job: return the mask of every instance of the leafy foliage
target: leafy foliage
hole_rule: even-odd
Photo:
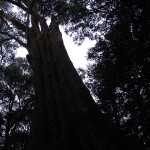
[[[99,105],[102,112],[107,114],[116,124],[120,128],[124,131],[126,135],[137,136],[144,143],[145,147],[149,148],[150,142],[149,137],[150,139],[149,125],[150,127],[150,115],[149,111],[150,101],[149,102],[150,97],[149,92],[150,94],[149,84],[150,86],[150,70],[149,72],[150,64],[150,57],[149,53],[150,45],[150,23],[149,25],[150,17],[148,10],[150,9],[150,5],[149,1],[145,0],[144,2],[139,0],[131,1],[125,0],[127,1],[120,1],[116,8],[117,21],[115,25],[111,26],[111,30],[105,35],[105,38],[101,38],[93,49],[89,50],[88,58],[91,60],[95,60],[95,64],[89,67],[88,73],[90,78],[95,80],[88,85],[95,94],[99,99]]]
[[[91,39],[96,39],[105,34],[109,29],[111,24],[112,24],[116,21],[116,17],[113,14],[116,4],[116,1],[106,0],[95,1],[91,0],[54,0],[50,1],[40,1],[39,3],[39,7],[40,13],[46,17],[53,16],[51,15],[56,15],[61,25],[65,25],[64,26],[66,33],[73,37],[74,41],[79,44],[81,44],[85,38],[86,37],[90,38]]]
[[[30,129],[30,123],[34,100],[34,91],[32,85],[31,71],[28,64],[26,60],[22,58],[16,58],[16,59],[6,66],[1,66],[0,69],[0,80],[1,78],[0,85],[0,128],[1,126],[0,135],[0,141],[1,149],[18,150],[22,150],[24,147],[26,143]]]

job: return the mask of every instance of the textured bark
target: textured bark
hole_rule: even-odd
[[[64,46],[60,30],[56,22],[52,21],[50,30],[46,24],[46,22],[42,17],[39,21],[35,20],[32,20],[32,28],[29,32],[28,42],[29,44],[29,51],[32,61],[32,66],[34,78],[34,83],[36,96],[36,100],[35,111],[32,122],[31,131],[31,136],[26,150],[95,150],[119,150],[129,149],[126,142],[124,145],[121,138],[117,133],[116,134],[114,129],[106,119],[99,112],[97,106],[91,97],[90,93],[82,82],[71,62]],[[38,24],[40,22],[41,28],[40,30]]]

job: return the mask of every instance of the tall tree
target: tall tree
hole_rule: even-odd
[[[9,2],[22,10],[22,18],[17,18],[16,14],[10,15],[9,10],[5,11],[1,8],[0,13],[1,18],[8,21],[15,29],[11,28],[10,33],[1,31],[6,37],[10,37],[15,40],[21,45],[27,48],[29,53],[28,57],[30,60],[33,72],[33,79],[35,91],[35,106],[31,129],[31,136],[26,150],[31,150],[54,149],[52,150],[65,149],[73,150],[77,149],[81,150],[85,149],[87,150],[112,149],[117,150],[122,149],[133,149],[132,145],[129,145],[129,141],[125,140],[124,142],[115,129],[99,111],[97,106],[74,68],[72,63],[69,58],[63,43],[61,32],[60,33],[58,20],[61,19],[58,12],[56,17],[52,5],[50,8],[52,11],[50,27],[48,26],[44,15],[39,12],[37,8],[42,1],[38,1],[32,0],[28,2],[24,0],[20,1],[4,0],[7,4]],[[76,1],[63,1],[71,6]],[[54,10],[58,9],[61,10],[60,5],[56,6]],[[57,0],[53,3],[60,4]],[[27,15],[27,19],[23,17]],[[80,6],[78,1],[77,6]],[[135,148],[140,150],[140,147]]]

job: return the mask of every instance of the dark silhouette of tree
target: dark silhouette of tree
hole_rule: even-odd
[[[31,61],[31,65],[33,73],[33,80],[35,91],[35,100],[34,111],[31,128],[31,135],[26,150],[34,150],[51,149],[56,150],[61,149],[82,150],[84,149],[89,150],[93,149],[94,150],[110,150],[141,149],[141,147],[131,142],[124,137],[120,136],[120,134],[100,111],[97,105],[93,100],[89,92],[78,75],[71,62],[64,46],[61,33],[59,29],[59,23],[67,22],[77,26],[72,26],[72,31],[79,31],[85,28],[89,20],[92,18],[91,25],[95,24],[99,17],[94,18],[95,14],[98,14],[98,10],[106,10],[106,5],[109,11],[113,10],[108,7],[112,4],[106,0],[103,4],[85,0],[79,1],[58,1],[51,1],[50,3],[43,1],[25,1],[5,0],[3,1],[17,6],[20,13],[20,16],[12,12],[10,8],[6,9],[2,8],[0,11],[0,17],[11,25],[8,34],[8,28],[4,25],[0,34],[5,36],[4,38],[9,37],[27,49],[29,53],[28,57]],[[51,23],[49,27],[47,24],[46,17],[51,17]],[[48,7],[50,12],[44,11],[43,7]],[[80,7],[82,11],[83,15],[79,15]],[[83,30],[84,36],[87,30]],[[87,32],[89,37],[91,32]],[[93,31],[97,29],[93,27]],[[80,35],[80,40],[83,38]],[[85,23],[85,26],[81,25]]]
[[[0,148],[3,150],[23,150],[29,136],[30,130],[31,115],[32,113],[34,101],[33,96],[34,98],[34,92],[32,84],[31,73],[31,69],[30,71],[29,66],[25,60],[21,58],[16,58],[13,62],[9,62],[10,64],[6,66],[0,66],[0,80],[1,78],[0,85],[0,125],[1,129],[0,132]]]
[[[105,38],[101,38],[93,49],[89,50],[88,58],[92,60],[95,60],[95,64],[89,67],[89,78],[91,78],[89,86],[94,94],[99,98],[99,104],[101,111],[105,113],[115,122],[117,126],[123,130],[126,135],[135,136],[141,140],[144,144],[145,148],[150,148],[150,143],[149,139],[150,135],[149,129],[150,121],[149,109],[150,101],[149,102],[150,97],[149,93],[150,93],[149,87],[150,81],[149,74],[150,76],[150,69],[149,71],[150,63],[149,53],[150,45],[150,26],[149,22],[150,20],[150,16],[148,12],[150,8],[150,4],[148,0],[141,1],[139,0],[131,1],[125,0],[127,1],[120,1],[116,7],[116,17],[118,18],[114,25],[111,25],[111,29],[105,36]]]

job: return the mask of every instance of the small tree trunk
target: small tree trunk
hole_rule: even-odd
[[[108,122],[99,112],[97,106],[91,97],[90,93],[82,82],[69,58],[63,43],[62,36],[59,29],[58,25],[55,21],[51,23],[51,30],[49,30],[44,19],[40,20],[41,29],[39,29],[38,25],[35,20],[32,23],[33,27],[29,33],[29,41],[30,47],[29,52],[31,56],[32,60],[32,65],[34,80],[35,92],[36,98],[35,107],[35,111],[32,122],[31,131],[31,136],[28,145],[27,150],[94,150],[114,150],[119,149],[121,150],[126,149],[130,150],[124,145],[120,144],[121,140],[113,133],[115,132]]]
[[[3,150],[9,150],[10,148],[9,149],[10,145],[10,133],[9,135],[10,129],[10,119],[8,116],[7,121],[5,132],[5,140],[3,148]]]

